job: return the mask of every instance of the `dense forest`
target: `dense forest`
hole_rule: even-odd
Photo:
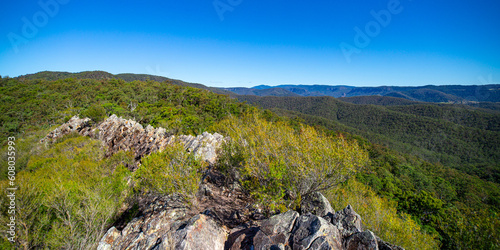
[[[368,139],[372,142],[384,145],[403,153],[419,156],[431,162],[438,163],[458,169],[462,171],[496,183],[500,183],[500,134],[498,130],[498,124],[500,124],[500,114],[486,112],[479,108],[462,108],[458,106],[443,106],[428,104],[398,105],[392,106],[370,105],[360,105],[343,102],[331,97],[272,97],[238,96],[238,99],[265,108],[272,108],[293,111],[306,115],[324,118],[331,124],[342,124],[344,131],[359,135]],[[333,129],[337,125],[328,125]]]
[[[500,208],[498,115],[477,109],[466,109],[419,104],[402,106],[355,105],[330,98],[296,98],[280,99],[247,97],[241,99],[273,110],[263,110],[209,90],[190,87],[168,79],[140,81],[114,77],[68,78],[64,75],[56,79],[4,78],[0,79],[0,138],[2,142],[1,164],[6,166],[8,146],[7,137],[16,136],[20,215],[19,219],[23,227],[15,246],[21,248],[62,248],[70,246],[91,247],[118,218],[124,203],[130,204],[145,191],[167,194],[177,191],[189,196],[201,177],[198,171],[206,166],[186,156],[181,146],[147,156],[138,172],[132,172],[124,166],[133,159],[127,151],[106,158],[103,147],[95,140],[77,135],[68,135],[50,146],[38,143],[47,133],[76,115],[91,118],[94,124],[114,114],[148,125],[165,128],[170,134],[200,134],[205,131],[218,132],[236,139],[226,145],[216,167],[223,173],[243,177],[242,185],[257,201],[273,210],[295,209],[301,196],[313,190],[323,190],[336,210],[352,204],[363,218],[365,226],[385,239],[409,249],[431,249],[439,246],[443,249],[497,249],[500,245]],[[163,160],[167,166],[170,158],[183,162],[194,171],[173,180],[153,172]],[[327,185],[309,185],[323,176],[329,176]],[[7,172],[3,167],[0,179],[2,188],[7,185]],[[2,225],[8,220],[6,206],[1,205]],[[1,248],[8,249],[13,246],[2,234]],[[181,190],[173,188],[177,181],[190,184]],[[324,168],[327,161],[338,162],[335,168]],[[294,193],[294,199],[283,199],[290,192]],[[0,202],[6,204],[6,197],[2,196]]]
[[[232,92],[217,88],[209,87],[201,84],[185,82],[181,80],[167,78],[167,77],[152,75],[144,74],[140,74],[124,73],[115,75],[104,71],[86,71],[75,73],[64,72],[50,71],[43,71],[34,74],[30,74],[24,75],[17,77],[17,79],[24,80],[33,80],[37,79],[50,80],[59,80],[68,78],[79,79],[89,79],[100,80],[119,79],[124,80],[128,82],[137,81],[147,81],[151,80],[153,81],[162,82],[166,81],[172,84],[180,86],[185,86],[209,90],[215,93],[223,94],[228,95],[232,94]]]

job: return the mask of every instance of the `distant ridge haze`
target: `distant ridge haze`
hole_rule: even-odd
[[[471,102],[500,102],[500,84],[492,84],[488,85],[431,85],[412,87],[389,86],[371,87],[358,87],[342,85],[280,85],[276,86],[260,85],[250,88],[223,88],[239,95],[274,96],[331,96],[336,98],[345,97],[368,96],[385,96],[401,98],[413,101],[424,102],[466,103]]]

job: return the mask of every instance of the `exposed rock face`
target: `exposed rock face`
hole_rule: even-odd
[[[195,156],[207,161],[212,164],[216,162],[217,156],[216,152],[217,150],[224,140],[223,136],[217,133],[211,134],[207,132],[202,133],[202,134],[195,137],[191,135],[182,135],[177,138],[182,142],[183,142],[189,152],[194,152]]]
[[[227,230],[217,224],[212,218],[202,214],[198,214],[190,219],[185,223],[181,223],[184,213],[178,214],[174,211],[164,210],[156,215],[146,215],[141,218],[137,218],[131,221],[121,232],[114,227],[110,228],[97,247],[101,250],[110,249],[208,249],[223,249],[227,236]]]
[[[81,119],[77,116],[73,116],[69,121],[52,131],[45,137],[39,141],[43,143],[48,142],[52,142],[61,137],[67,134],[74,132],[88,131],[90,127],[90,121],[92,121],[88,118],[85,118]]]
[[[255,237],[260,228],[258,227],[254,227],[246,228],[244,226],[242,230],[242,228],[236,228],[232,230],[227,240],[225,245],[225,249],[233,250],[246,249],[260,249],[254,247]]]
[[[115,226],[111,227],[99,243],[98,249],[224,249],[231,228],[241,225],[246,225],[255,212],[247,208],[252,200],[240,190],[233,190],[221,186],[223,175],[209,172],[196,197],[196,206],[187,204],[181,196],[173,195],[162,197],[145,197],[139,201],[137,216],[129,222],[123,222],[119,219]]]
[[[357,250],[366,249],[379,250],[377,240],[375,236],[371,231],[367,230],[368,231],[355,233],[345,240],[345,249],[350,250]]]
[[[112,248],[113,243],[121,236],[120,233],[121,232],[114,227],[111,227],[104,236],[99,243],[98,248],[98,249],[105,250],[111,250]]]
[[[315,215],[311,214],[302,215],[298,218],[293,232],[292,241],[294,250],[311,249],[342,249],[341,239],[339,231],[336,227],[324,219]]]
[[[256,234],[253,240],[255,250],[261,250],[270,249],[274,246],[280,248],[280,245],[284,247],[284,246],[289,245],[289,240],[292,233],[293,227],[297,218],[299,217],[299,213],[292,211],[288,211],[284,213],[274,216],[262,222],[259,230]]]
[[[321,217],[329,215],[333,215],[334,211],[331,206],[331,205],[327,199],[319,192],[314,192],[304,197],[304,198],[301,202],[301,212],[302,214],[311,213],[313,214]]]
[[[159,249],[160,246],[166,246],[175,245],[173,234],[182,224],[189,212],[181,197],[173,195],[174,196],[159,198],[150,203],[144,208],[143,215],[135,218],[131,221],[120,231],[115,227],[110,228],[106,234],[99,243],[98,249],[104,250],[107,249]],[[172,249],[167,247],[162,249]]]
[[[389,243],[382,240],[378,237],[376,235],[377,242],[379,249],[380,250],[404,250],[403,248]]]
[[[343,237],[348,237],[355,233],[362,232],[362,226],[361,219],[360,215],[356,213],[349,204],[347,207],[340,211],[339,211],[331,216],[326,216],[331,218],[330,222],[337,227],[340,231]]]
[[[129,151],[133,149],[135,152],[136,161],[144,156],[156,151],[163,149],[175,141],[179,141],[183,143],[188,151],[193,152],[196,156],[213,164],[216,159],[216,150],[220,145],[224,139],[222,135],[216,133],[212,135],[206,132],[195,137],[190,135],[182,135],[177,137],[172,135],[168,135],[164,128],[154,128],[149,125],[144,129],[140,124],[134,121],[116,117],[117,116],[113,115],[97,126],[98,132],[97,138],[102,141],[108,146],[109,150],[108,154],[113,154],[121,150]]]
[[[216,249],[223,249],[227,236],[227,231],[218,225],[211,217],[202,214],[195,216],[189,220],[184,228],[176,231],[174,235],[175,249],[180,249],[184,250],[193,249],[207,250]],[[167,249],[167,246],[160,245],[158,249]]]
[[[212,164],[215,163],[217,157],[216,152],[224,140],[223,136],[217,133],[213,134],[205,132],[201,135],[196,136],[186,135],[177,136],[169,135],[164,128],[154,128],[149,125],[145,128],[140,124],[134,121],[124,119],[113,115],[93,128],[89,125],[90,119],[88,118],[80,119],[76,116],[72,118],[66,123],[48,134],[41,142],[52,142],[61,137],[72,132],[77,132],[84,136],[89,136],[101,140],[108,148],[107,155],[110,156],[121,150],[127,151],[133,150],[135,155],[135,159],[139,162],[142,157],[156,151],[160,151],[175,141],[183,143],[189,152],[193,152],[195,156]],[[133,171],[136,166],[131,166]]]

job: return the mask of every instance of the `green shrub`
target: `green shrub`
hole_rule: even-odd
[[[334,210],[340,210],[350,204],[354,209],[361,216],[364,227],[372,231],[379,237],[384,240],[403,247],[406,249],[437,249],[439,245],[436,239],[437,235],[425,233],[416,221],[411,218],[411,216],[405,213],[398,213],[396,207],[396,203],[380,197],[368,187],[352,179],[343,185],[336,187],[325,193]]]
[[[47,130],[43,130],[39,131],[31,131],[26,133],[21,137],[16,137],[15,144],[14,146],[16,150],[15,151],[16,172],[20,172],[26,168],[31,157],[37,155],[46,150],[43,144],[39,143],[39,140],[47,134]],[[6,142],[0,150],[0,166],[2,166],[0,169],[0,180],[6,179],[8,175],[7,174],[8,168],[6,167],[8,163],[8,145]]]
[[[16,221],[18,225],[17,230],[16,248],[35,249],[85,249],[96,248],[99,240],[103,235],[107,227],[114,218],[128,192],[128,181],[130,173],[123,165],[113,166],[117,160],[103,159],[103,149],[100,142],[86,137],[77,137],[68,139],[55,145],[41,155],[35,156],[28,162],[27,170],[17,173],[16,183],[19,188],[16,192],[16,202],[17,208]],[[3,194],[0,198],[0,222],[3,226],[8,214],[4,205],[7,200]],[[8,181],[1,181],[0,187],[3,191],[8,186]]]
[[[193,154],[188,152],[181,143],[175,143],[165,148],[162,152],[157,152],[143,158],[141,165],[134,175],[136,181],[138,185],[136,187],[139,192],[149,192],[157,194],[166,195],[177,193],[182,195],[187,199],[192,198],[198,189],[204,169],[207,164],[195,158]]]
[[[349,142],[341,138],[332,138],[318,132],[313,127],[301,126],[296,130],[282,122],[269,122],[261,118],[256,114],[250,114],[241,119],[229,118],[219,123],[216,130],[223,132],[231,138],[224,146],[217,167],[222,171],[233,175],[241,175],[244,185],[258,200],[272,208],[286,209],[283,205],[282,199],[287,192],[292,194],[291,197],[295,197],[295,202],[299,202],[300,198],[312,192],[327,190],[346,180],[367,162],[367,154],[358,148],[357,144]]]
[[[102,121],[103,121],[106,116],[106,112],[105,108],[100,105],[96,104],[94,104],[86,109],[82,114],[83,117],[87,117],[90,118],[93,122],[98,123]]]

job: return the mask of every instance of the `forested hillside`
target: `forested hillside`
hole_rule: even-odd
[[[431,105],[415,105],[393,106],[388,107],[369,105],[359,105],[343,102],[330,97],[269,97],[239,96],[238,99],[265,108],[274,108],[299,112],[303,114],[319,117],[345,125],[349,131],[362,136],[373,142],[388,146],[401,152],[419,156],[429,161],[443,164],[497,183],[500,181],[500,135],[498,131],[499,115],[491,114],[477,110]]]
[[[245,106],[220,95],[216,95],[209,91],[195,88],[178,86],[169,82],[143,81],[128,82],[118,79],[112,79],[101,81],[90,79],[79,80],[72,78],[56,81],[3,79],[1,97],[3,103],[0,118],[2,125],[0,132],[1,137],[5,138],[8,134],[19,133],[31,128],[47,128],[60,123],[76,114],[90,117],[97,121],[112,114],[131,117],[143,124],[150,124],[163,127],[176,132],[192,133],[199,132],[201,128],[209,127],[213,122],[232,111],[236,112]],[[196,106],[203,103],[201,108]]]
[[[476,127],[470,127],[461,120],[432,118],[432,108],[409,109],[404,112],[370,105],[365,106],[340,102],[332,98],[311,98],[309,103],[301,104],[300,99],[289,98],[287,102],[275,102],[280,108],[297,107],[314,115],[280,109],[273,113],[206,90],[176,85],[167,81],[128,81],[111,78],[98,80],[69,78],[51,81],[42,79],[0,79],[1,164],[6,165],[8,145],[6,137],[16,136],[18,198],[19,220],[24,226],[15,247],[57,249],[71,246],[93,248],[109,227],[128,217],[123,208],[133,216],[145,193],[168,195],[179,192],[189,198],[193,196],[207,166],[191,158],[181,146],[144,156],[138,171],[128,168],[138,158],[124,151],[111,153],[98,140],[73,133],[57,139],[53,144],[39,143],[40,139],[75,115],[91,118],[91,126],[100,124],[114,114],[146,125],[165,128],[165,136],[186,134],[199,135],[206,131],[234,138],[223,146],[220,158],[214,168],[237,181],[266,214],[289,209],[297,210],[302,197],[314,190],[323,190],[335,209],[339,210],[351,204],[362,217],[365,227],[386,240],[410,249],[430,249],[440,245],[442,249],[471,248],[494,249],[499,247],[500,221],[498,215],[500,204],[499,185],[484,179],[497,180],[495,165],[498,161],[498,133],[493,123],[497,117],[472,110],[440,110],[455,115],[471,116],[483,122]],[[479,169],[483,179],[456,170],[445,164],[430,162],[419,156],[463,162]],[[1,218],[3,226],[7,220],[6,196],[1,196]],[[2,168],[0,186],[7,186],[7,171]],[[12,246],[3,234],[1,247],[7,249]],[[462,156],[446,146],[450,143],[467,155]],[[444,152],[434,151],[425,147],[432,144]],[[173,179],[168,173],[186,173]],[[395,126],[385,134],[383,125]],[[493,168],[489,173],[477,163]],[[434,129],[441,129],[432,136],[426,135]],[[438,135],[444,135],[449,139],[443,142]],[[407,154],[397,146],[412,150]],[[423,145],[412,144],[414,139]],[[182,162],[182,168],[173,162]],[[460,133],[471,137],[459,137]]]
[[[452,104],[444,104],[417,102],[406,100],[407,99],[379,96],[360,96],[358,97],[339,98],[340,101],[356,104],[387,106],[395,106],[393,107],[385,107],[388,109],[404,113],[444,120],[452,122],[459,125],[463,125],[467,127],[473,127],[487,130],[498,131],[500,124],[500,118],[499,113],[494,110],[496,108],[481,108],[482,104],[475,107],[470,105]]]
[[[51,80],[57,80],[70,78],[79,79],[89,79],[100,80],[117,79],[121,79],[130,82],[138,80],[139,81],[148,81],[150,80],[160,82],[167,82],[175,85],[192,87],[209,90],[215,93],[230,95],[232,92],[217,88],[208,87],[204,85],[195,83],[190,83],[175,79],[171,79],[166,77],[144,74],[139,74],[125,73],[113,75],[113,74],[103,71],[87,71],[75,73],[65,72],[48,71],[44,71],[33,74],[21,75],[23,76],[16,77],[21,80],[32,80],[36,79]]]
[[[280,109],[271,109],[276,113],[283,116],[289,117],[294,121],[298,121],[313,125],[320,129],[324,129],[330,133],[356,139],[369,151],[370,165],[357,175],[357,180],[367,185],[380,196],[396,204],[398,211],[403,211],[411,215],[430,231],[439,233],[443,249],[470,248],[476,248],[480,242],[491,242],[500,232],[500,219],[498,215],[500,207],[500,186],[496,183],[486,181],[438,163],[431,163],[413,154],[402,153],[389,148],[412,147],[410,145],[393,141],[388,147],[372,143],[359,135],[365,135],[376,140],[389,141],[384,137],[347,126],[339,122],[316,116]],[[363,204],[366,193],[358,188],[342,196],[353,204]],[[472,224],[480,220],[483,226]],[[490,248],[494,245],[484,245],[480,248]]]
[[[339,100],[350,103],[357,104],[368,104],[385,106],[406,105],[418,104],[422,102],[420,102],[412,101],[407,99],[394,97],[383,96],[379,96],[375,95],[376,96],[365,96],[347,97],[343,97],[339,98]]]

